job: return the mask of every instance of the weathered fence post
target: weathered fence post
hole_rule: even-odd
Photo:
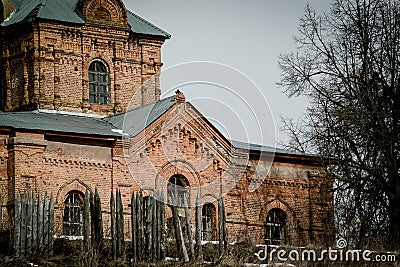
[[[94,248],[98,253],[102,251],[103,245],[103,232],[102,215],[101,202],[97,188],[96,187],[94,197],[93,212],[92,217],[94,232]]]
[[[143,260],[145,258],[143,257],[144,251],[144,238],[143,219],[144,218],[143,211],[143,197],[141,189],[138,195],[137,193],[137,208],[138,232],[138,252],[139,260]]]
[[[44,226],[43,230],[44,240],[44,246],[46,253],[48,252],[49,238],[49,230],[48,232],[49,226],[49,200],[47,195],[46,193],[44,199],[43,218],[43,222]]]
[[[124,237],[124,224],[123,209],[121,191],[117,188],[116,195],[116,220],[117,240],[117,257],[123,256],[125,244]]]
[[[91,240],[91,248],[93,249],[95,246],[95,238],[94,221],[94,196],[92,188],[92,186],[90,186],[89,195],[89,200],[90,218],[90,222]]]
[[[33,199],[31,209],[32,207],[32,244],[33,252],[38,252],[38,230],[38,223],[37,210],[37,206],[35,202],[33,194],[32,195]]]
[[[149,242],[149,246],[151,251],[150,256],[151,261],[154,261],[155,259],[155,243],[154,245],[155,239],[155,218],[154,213],[156,204],[156,200],[152,194],[149,198],[150,202],[149,219]]]
[[[178,214],[178,209],[176,205],[178,204],[177,200],[174,193],[170,189],[171,206],[173,218],[174,227],[176,240],[177,249],[181,259],[185,262],[189,262],[189,258],[187,252],[186,247],[184,243],[183,235],[180,220]]]
[[[44,229],[43,204],[42,200],[41,195],[42,194],[38,193],[38,201],[37,205],[38,213],[37,215],[38,219],[38,227],[37,231],[38,239],[38,248],[40,252],[43,248],[44,236]]]
[[[191,259],[194,260],[195,256],[193,239],[191,227],[190,218],[190,214],[188,206],[188,202],[187,198],[190,196],[185,192],[183,196],[183,202],[185,214],[186,222],[186,227],[188,239],[191,255]]]
[[[196,198],[195,218],[196,222],[196,230],[195,237],[196,241],[197,259],[200,263],[201,262],[203,261],[202,244],[202,238],[201,234],[202,228],[202,217],[201,204],[200,191],[199,191]]]
[[[26,209],[26,220],[25,218],[26,226],[26,255],[30,255],[31,254],[31,250],[30,250],[32,243],[32,194],[31,190],[28,190],[27,195],[25,207]]]
[[[21,218],[20,226],[21,230],[20,241],[20,254],[21,256],[25,256],[26,249],[26,237],[27,233],[26,224],[26,215],[27,217],[26,210],[27,212],[26,205],[26,193],[24,193],[24,194],[21,198],[21,210],[20,214]]]
[[[39,193],[37,196],[37,204],[32,190],[25,191],[23,198],[19,192],[15,201],[14,228],[14,245],[15,255],[18,257],[32,256],[39,252],[43,252],[51,256],[52,252],[54,239],[54,201],[53,194],[51,194],[50,201],[46,194],[43,204]]]
[[[22,209],[20,193],[18,191],[17,199],[16,197],[15,204],[14,224],[14,247],[15,253],[17,257],[21,256],[21,244],[20,246],[21,240],[21,211]]]
[[[54,197],[52,191],[50,196],[49,211],[49,226],[48,230],[49,234],[49,255],[53,255],[54,251]]]
[[[89,206],[90,204],[88,188],[87,190],[86,188],[84,201],[83,220],[83,240],[84,252],[89,252],[89,233],[90,229],[89,220]]]
[[[228,250],[228,237],[226,225],[226,220],[225,205],[223,200],[221,196],[222,210],[222,214],[223,222],[222,226],[223,232],[223,239],[225,254]]]
[[[117,250],[116,231],[116,223],[115,210],[115,206],[114,195],[112,191],[111,193],[110,206],[110,211],[111,229],[111,235],[112,251],[113,259],[116,260],[117,256]]]
[[[160,232],[159,221],[158,213],[159,211],[159,196],[158,192],[159,191],[155,192],[154,202],[153,215],[153,243],[153,249],[154,253],[153,257],[153,261],[156,262],[159,260],[159,244],[160,246],[159,237],[159,230]]]
[[[146,207],[144,208],[146,209],[145,216],[145,241],[146,245],[145,243],[147,253],[146,254],[147,260],[151,260],[152,254],[153,250],[152,252],[151,242],[152,240],[151,236],[152,232],[151,230],[152,222],[152,212],[151,212],[153,204],[152,203],[152,197],[150,196],[147,197],[147,201],[145,204]]]
[[[164,189],[163,187],[161,191],[160,202],[160,228],[161,226],[160,235],[160,259],[163,260],[165,259],[166,255],[166,242],[165,223],[165,204],[166,206],[164,195]]]
[[[136,207],[136,203],[135,194],[136,193],[132,192],[131,201],[131,219],[132,237],[131,235],[132,241],[132,257],[134,262],[138,261],[137,260],[137,230]]]
[[[224,252],[226,252],[227,248],[227,242],[226,223],[226,218],[225,214],[224,205],[222,197],[222,195],[220,195],[218,199],[218,219],[219,239],[219,254],[221,258]]]

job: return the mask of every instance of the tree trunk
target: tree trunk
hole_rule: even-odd
[[[399,250],[400,248],[400,180],[396,179],[394,183],[393,189],[393,196],[389,201],[389,232],[390,240],[391,244],[389,248],[395,250]]]

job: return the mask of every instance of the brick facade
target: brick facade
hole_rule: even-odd
[[[267,153],[255,150],[246,151],[232,146],[179,92],[172,106],[157,119],[133,137],[126,140],[120,137],[26,129],[6,126],[0,127],[0,195],[3,199],[5,214],[12,220],[14,202],[17,194],[29,188],[37,192],[52,192],[55,199],[56,234],[62,234],[64,202],[71,191],[83,193],[91,187],[98,189],[102,202],[105,233],[109,233],[109,194],[117,188],[121,189],[126,218],[126,230],[129,230],[129,202],[132,193],[142,189],[146,195],[162,187],[166,189],[168,180],[176,174],[183,176],[188,182],[193,224],[195,197],[200,193],[203,204],[211,203],[217,211],[216,200],[221,193],[225,202],[229,240],[234,241],[250,240],[256,243],[264,243],[267,225],[267,216],[271,210],[281,210],[285,215],[285,243],[299,245],[328,242],[331,236],[333,205],[332,183],[325,175],[318,159],[312,156],[296,154],[282,151]],[[0,29],[2,53],[0,59],[3,76],[4,111],[43,109],[102,114],[110,114],[127,110],[128,106],[136,108],[158,101],[160,96],[159,73],[162,65],[160,51],[164,38],[134,34],[128,26],[125,8],[121,1],[93,1],[79,1],[77,7],[87,19],[84,25],[65,24],[52,21],[24,22],[15,26]],[[107,68],[110,76],[110,105],[91,104],[89,100],[89,66],[93,60],[101,60]],[[257,173],[258,166],[270,166],[269,172]]]
[[[81,1],[80,12],[88,16],[85,24],[79,25],[43,20],[39,20],[34,23],[30,21],[15,25],[0,28],[0,68],[4,76],[2,80],[6,81],[2,90],[6,92],[2,110],[7,111],[18,110],[49,109],[108,114],[125,111],[129,104],[134,108],[159,100],[160,94],[160,88],[158,76],[161,69],[161,48],[165,38],[147,35],[134,34],[127,23],[126,9],[121,1]],[[106,67],[109,75],[110,104],[103,106],[89,103],[89,79],[88,75],[89,65],[94,60],[101,60]],[[108,19],[98,18],[96,11],[102,3],[104,9],[109,10],[112,17]],[[141,85],[150,80],[145,87]]]

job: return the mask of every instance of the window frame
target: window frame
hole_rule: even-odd
[[[83,236],[83,220],[84,200],[84,196],[82,192],[78,191],[70,191],[64,201],[63,220],[62,219],[63,227],[63,235],[68,236]],[[74,202],[79,198],[79,203]]]
[[[183,200],[186,195],[186,197],[190,196],[190,188],[189,181],[184,175],[176,174],[172,176],[171,176],[168,182],[167,188],[167,192],[168,196],[170,196],[170,192],[174,192],[175,196],[176,200],[175,198],[176,203],[170,203],[176,205],[179,207],[184,207],[184,200]],[[190,205],[190,197],[187,200],[189,207]]]
[[[110,79],[110,75],[107,64],[103,61],[98,59],[94,59],[89,65],[88,71],[89,87],[89,103],[91,104],[106,105],[110,105],[111,103],[110,85],[111,85]]]
[[[201,236],[202,240],[207,241],[211,241],[215,239],[216,216],[216,210],[215,206],[211,203],[205,203],[202,208],[202,223]],[[209,211],[209,214],[205,214],[206,212],[204,211]]]
[[[287,232],[286,227],[287,217],[286,213],[282,210],[277,208],[274,208],[269,211],[267,215],[266,222],[266,226],[265,241],[267,245],[282,245],[286,242]]]

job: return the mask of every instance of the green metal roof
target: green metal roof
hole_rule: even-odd
[[[29,112],[0,112],[0,127],[2,127],[22,130],[45,131],[63,133],[73,133],[86,135],[103,136],[121,136],[116,132],[112,130],[116,128],[100,118],[58,113],[54,113],[43,111],[33,111]]]
[[[174,96],[159,101],[133,110],[107,117],[67,112],[63,112],[44,110],[39,110],[28,112],[0,112],[0,127],[9,128],[19,130],[25,130],[75,134],[91,136],[120,137],[124,134],[128,134],[130,137],[134,137],[158,119],[174,105]],[[236,149],[251,151],[257,151],[268,154],[272,153],[298,156],[315,157],[315,155],[293,152],[282,149],[261,145],[229,140],[232,146]]]
[[[1,22],[0,26],[4,27],[16,24],[30,18],[37,18],[77,24],[84,24],[85,20],[79,12],[77,12],[75,8],[78,0],[12,0],[16,9],[12,12],[8,18]],[[127,10],[128,23],[133,33],[155,36],[165,38],[167,39],[171,37],[168,33],[130,11]]]
[[[4,20],[0,25],[3,26],[7,26],[11,25],[16,24],[23,21],[29,17],[33,15],[35,8],[40,4],[40,0],[30,0],[32,1],[27,1],[21,6],[11,13],[9,17]]]
[[[167,111],[175,103],[174,96],[169,97],[154,103],[152,103],[142,107],[112,116],[103,119],[108,122],[125,133],[132,137],[137,135],[144,129],[151,124]]]
[[[131,28],[132,32],[141,34],[158,36],[162,36],[169,39],[171,35],[154,25],[128,10],[127,11],[128,22]]]
[[[173,97],[169,97],[159,101],[133,110],[107,117],[96,115],[85,114],[69,112],[63,112],[48,110],[40,110],[24,112],[0,112],[0,127],[23,130],[44,131],[63,133],[71,133],[87,135],[104,136],[116,137],[121,136],[121,132],[127,133],[131,136],[135,136],[165,113],[175,102]]]

